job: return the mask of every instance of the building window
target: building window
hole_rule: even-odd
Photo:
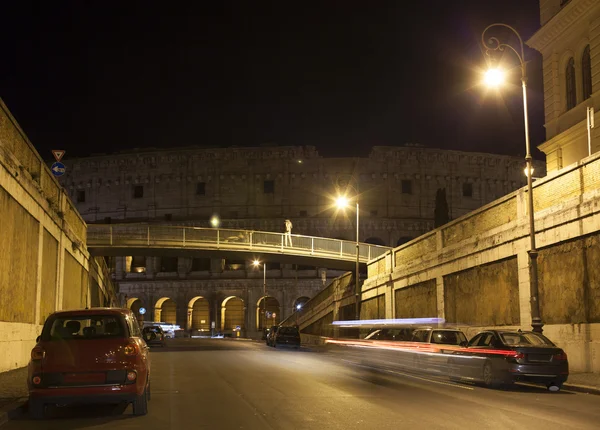
[[[302,210],[299,212],[299,216],[301,217],[305,217],[308,216],[307,213],[307,211],[306,210]]]
[[[239,212],[237,211],[230,211],[229,214],[229,218],[232,219],[237,219],[239,216]]]
[[[134,188],[133,197],[136,198],[143,198],[143,186],[141,185],[135,185]]]
[[[412,194],[412,181],[410,180],[402,180],[401,182],[401,186],[402,194]]]
[[[172,214],[170,213],[168,213],[164,215],[165,221],[172,221]]]
[[[191,271],[210,271],[210,266],[211,262],[210,258],[193,258],[192,263]]]
[[[77,194],[76,199],[77,199],[77,203],[81,203],[85,202],[85,190],[77,190]]]
[[[161,272],[177,272],[178,268],[178,261],[177,257],[161,257],[160,261],[161,263]]]
[[[565,76],[566,82],[566,105],[567,111],[575,107],[577,102],[576,99],[576,88],[575,75],[574,60],[571,56],[567,64]]]
[[[463,183],[463,196],[466,197],[473,197],[473,184],[471,183]]]
[[[206,193],[206,186],[205,182],[198,182],[196,188],[196,195],[199,195],[204,196]]]
[[[582,59],[582,78],[583,96],[583,100],[587,99],[591,96],[592,92],[591,62],[590,53],[590,45],[587,45],[583,52]]]
[[[376,216],[378,215],[378,211],[376,210],[371,210],[370,213],[371,216]]]
[[[107,224],[111,224],[112,220],[111,217],[105,217],[104,219],[104,223]]]
[[[274,181],[272,180],[265,180],[263,186],[265,195],[266,194],[273,194],[274,192]]]

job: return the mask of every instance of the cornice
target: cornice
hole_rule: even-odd
[[[544,51],[548,46],[551,43],[562,34],[579,23],[580,18],[599,5],[598,0],[574,0],[567,4],[525,43],[532,48],[540,52]]]

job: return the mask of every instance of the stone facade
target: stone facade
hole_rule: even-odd
[[[458,217],[524,185],[523,159],[489,154],[428,149],[416,146],[390,147],[374,147],[367,158],[322,158],[313,146],[298,147],[216,148],[211,149],[189,148],[162,151],[150,150],[66,160],[67,173],[61,181],[87,223],[142,222],[209,227],[212,216],[219,216],[222,228],[228,228],[283,232],[284,218],[290,218],[294,224],[292,233],[355,240],[355,212],[339,213],[333,207],[335,196],[343,192],[354,196],[357,185],[360,197],[360,241],[390,246],[404,243],[432,229],[436,191],[445,187],[450,217]],[[263,325],[254,314],[262,295],[261,275],[245,261],[227,261],[221,258],[205,259],[131,256],[115,258],[112,263],[124,303],[148,309],[144,319],[164,317],[163,304],[169,308],[167,315],[185,329],[205,328],[209,321],[227,332],[232,327],[222,309],[235,303],[228,297],[236,297],[245,313],[237,325],[253,333]],[[313,296],[320,291],[325,283],[340,275],[339,271],[269,262],[268,284],[273,288],[267,292],[278,319],[289,316],[296,300]],[[544,164],[538,164],[535,170],[544,176]],[[196,296],[204,299],[189,305]],[[203,315],[197,323],[194,313]]]
[[[541,29],[528,40],[527,44],[541,53],[543,57],[544,95],[546,141],[538,148],[546,154],[548,174],[578,161],[600,150],[600,55],[600,3],[596,0],[540,0]],[[591,129],[591,148],[588,148],[587,107],[594,107],[596,128]]]

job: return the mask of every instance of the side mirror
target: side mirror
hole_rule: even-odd
[[[41,339],[41,336],[37,336],[36,341],[37,344]]]

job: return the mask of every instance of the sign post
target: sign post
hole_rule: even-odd
[[[52,173],[55,177],[59,177],[65,174],[66,170],[66,167],[61,161],[66,152],[65,150],[52,150],[52,153],[56,161],[52,164],[50,168]]]

